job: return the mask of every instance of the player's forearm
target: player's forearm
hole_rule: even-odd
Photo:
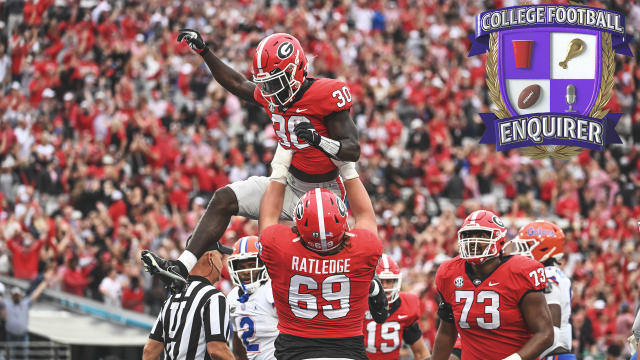
[[[436,335],[433,348],[433,352],[429,360],[448,360],[456,340],[457,339],[454,325],[446,322],[441,322],[440,327]],[[453,331],[448,328],[453,326]]]
[[[360,145],[357,139],[353,139],[349,138],[350,139],[343,139],[339,140],[340,144],[340,149],[337,154],[336,157],[338,160],[352,162],[358,161],[360,154]]]
[[[270,181],[261,201],[259,219],[259,229],[260,233],[269,226],[277,224],[282,210],[285,190],[285,184],[277,181]]]
[[[411,345],[411,349],[413,353],[414,359],[419,360],[425,359],[429,357],[431,355],[430,354],[422,338],[419,338],[415,343]]]
[[[534,359],[542,353],[548,348],[553,345],[553,331],[543,331],[545,332],[535,333],[529,340],[517,353],[524,360],[530,360]]]
[[[377,235],[377,227],[375,215],[372,204],[367,192],[359,178],[354,178],[344,182],[347,198],[355,220],[355,228],[364,229],[368,230]]]
[[[255,85],[244,77],[243,75],[227,65],[208,49],[203,52],[202,57],[212,74],[215,80],[228,91],[245,101],[254,102],[253,93]]]

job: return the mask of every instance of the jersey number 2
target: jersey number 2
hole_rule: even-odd
[[[255,332],[254,325],[254,321],[250,317],[246,317],[241,318],[240,325],[243,329],[247,325],[247,329],[243,331],[241,338],[247,352],[259,352],[259,344],[252,344],[248,341],[253,337]]]
[[[348,314],[350,306],[349,304],[350,294],[350,279],[346,276],[341,274],[327,277],[322,283],[321,294],[322,298],[327,301],[339,301],[339,307],[335,308],[330,304],[323,305],[321,309],[325,317],[332,319],[344,317]],[[309,290],[318,290],[318,283],[311,277],[299,275],[295,275],[290,279],[289,296],[289,302],[292,313],[297,317],[307,319],[312,319],[316,317],[319,311],[316,296],[309,293],[301,293],[301,287],[304,286]],[[335,284],[339,285],[337,292],[334,288]]]
[[[485,304],[485,314],[490,315],[491,320],[487,322],[484,317],[479,317],[475,320],[480,328],[489,330],[496,329],[500,326],[500,314],[499,310],[500,302],[500,298],[498,292],[485,290],[478,293],[475,300],[476,302]],[[474,291],[468,290],[455,290],[455,301],[458,303],[464,300],[464,304],[459,321],[460,328],[470,328],[468,321],[468,315],[474,301]]]

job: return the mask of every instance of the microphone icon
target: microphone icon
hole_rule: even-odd
[[[566,102],[569,106],[569,108],[564,112],[575,112],[577,111],[572,108],[573,104],[575,104],[576,100],[575,90],[575,86],[571,84],[568,84],[566,88]]]

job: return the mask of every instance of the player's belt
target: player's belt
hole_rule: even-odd
[[[329,172],[321,174],[310,174],[306,173],[299,169],[295,168],[295,166],[291,165],[289,171],[295,178],[301,181],[309,183],[320,183],[332,181],[336,180],[338,176],[338,169],[335,169]]]

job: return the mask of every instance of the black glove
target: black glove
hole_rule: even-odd
[[[312,123],[305,121],[299,123],[295,125],[294,130],[295,135],[300,139],[304,140],[309,144],[315,147],[319,146],[321,140],[321,136],[315,129]]]
[[[377,283],[379,291],[376,295],[369,295],[368,299],[369,305],[369,309],[372,317],[375,322],[381,324],[385,322],[389,315],[388,310],[388,301],[380,280],[376,275],[371,281]]]
[[[198,31],[190,29],[180,29],[177,39],[178,42],[186,41],[190,47],[194,50],[199,53],[203,53],[207,46],[203,39]]]

